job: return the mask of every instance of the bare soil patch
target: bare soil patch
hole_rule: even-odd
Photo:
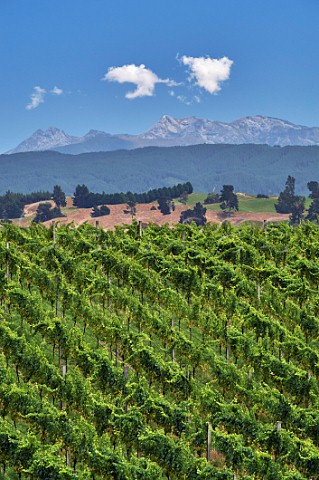
[[[110,215],[94,218],[91,217],[92,208],[76,208],[72,207],[72,200],[68,198],[66,208],[62,210],[66,217],[55,219],[61,224],[67,224],[72,223],[79,225],[86,222],[95,225],[98,220],[99,226],[105,229],[114,229],[116,225],[128,225],[132,223],[132,215],[123,213],[127,208],[126,204],[114,205],[108,205],[111,211]],[[228,216],[225,216],[224,212],[211,210],[207,210],[206,217],[208,222],[220,224],[226,220],[235,225],[238,225],[245,222],[274,222],[287,220],[289,215],[270,213],[235,212]],[[157,209],[152,211],[151,207],[155,204],[149,203],[147,204],[138,204],[136,207],[136,214],[134,218],[144,224],[153,223],[159,225],[168,224],[171,226],[179,222],[180,216],[182,211],[187,210],[190,206],[176,205],[175,211],[168,215],[164,215]],[[15,222],[22,226],[27,226],[34,219],[36,210],[40,202],[25,206],[24,216]],[[49,226],[53,221],[49,221],[44,223]],[[50,204],[54,205],[53,200]]]

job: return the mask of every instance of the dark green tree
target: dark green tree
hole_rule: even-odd
[[[65,193],[64,193],[59,185],[55,185],[53,191],[53,197],[52,197],[57,207],[65,207],[66,205],[66,198]]]
[[[205,216],[207,209],[199,202],[198,201],[195,205],[193,210],[195,214],[198,218],[202,218],[205,217]]]
[[[307,213],[306,219],[312,222],[319,223],[319,198],[314,198],[308,210],[308,215]]]
[[[232,211],[238,211],[239,207],[238,202],[238,198],[236,194],[234,193],[234,189],[233,185],[223,185],[220,196],[220,208],[226,212],[230,213]]]
[[[37,223],[44,222],[52,218],[51,215],[51,206],[50,202],[46,202],[44,203],[40,203],[38,207],[36,212],[36,216],[34,220],[36,224]]]
[[[294,199],[291,208],[290,222],[292,225],[296,225],[300,224],[305,208],[305,197],[301,196],[294,196]]]
[[[78,207],[81,208],[86,208],[88,205],[88,199],[90,194],[89,190],[87,186],[83,184],[81,185],[78,184],[76,187],[73,200],[73,205]]]
[[[107,205],[102,205],[100,208],[101,215],[108,215],[110,214],[110,210],[109,207],[105,206]]]
[[[101,205],[100,207],[96,206],[93,207],[93,210],[91,214],[92,217],[96,217],[108,215],[110,214],[110,208],[105,205]]]
[[[158,199],[158,208],[161,212],[164,215],[168,215],[171,213],[172,207],[172,201],[170,198],[163,196]]]
[[[209,193],[205,199],[204,202],[204,204],[207,204],[220,203],[220,194],[216,193]]]
[[[132,216],[132,218],[135,214],[136,216],[136,201],[132,200],[129,200],[127,203],[128,208],[130,213]]]
[[[19,194],[15,194],[9,191],[1,198],[0,205],[0,218],[4,219],[20,218],[23,214],[24,202],[20,197],[19,199]]]
[[[310,191],[309,198],[314,199],[319,199],[319,183],[316,181],[311,181],[307,183],[307,187]]]
[[[278,203],[274,205],[277,212],[278,213],[292,213],[293,203],[294,205],[295,199],[295,178],[289,175],[286,181],[285,187],[284,191],[280,192],[280,194],[278,198]]]
[[[180,218],[179,223],[188,223],[195,222],[197,226],[202,225],[204,225],[207,221],[205,216],[206,212],[206,208],[199,202],[197,202],[194,207],[193,209],[189,209],[185,211],[182,212]]]
[[[51,204],[50,202],[46,202],[44,203],[40,203],[37,209],[36,214],[34,221],[36,223],[44,222],[50,220],[54,218],[64,217],[60,209],[60,207],[57,207],[51,208]]]
[[[292,197],[295,195],[295,178],[289,175],[287,178],[287,180],[285,186],[285,190],[288,195]]]

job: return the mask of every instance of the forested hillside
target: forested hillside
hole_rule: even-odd
[[[85,183],[90,191],[111,193],[132,191],[138,193],[165,186],[172,186],[180,183],[191,182],[195,191],[203,192],[220,191],[224,184],[236,185],[236,191],[252,194],[262,193],[272,195],[278,195],[288,175],[296,178],[297,194],[307,194],[307,182],[319,179],[319,146],[299,147],[271,147],[267,145],[221,145],[196,145],[184,147],[171,147],[167,148],[153,147],[125,151],[103,152],[74,155],[61,154],[56,152],[30,152],[8,155],[0,155],[0,165],[2,174],[0,178],[0,195],[8,190],[26,193],[43,189],[52,191],[54,184],[59,184],[67,195],[73,195],[75,185]]]
[[[35,224],[26,229],[7,224],[0,228],[1,302],[0,343],[0,479],[77,479],[160,480],[195,479],[298,480],[319,478],[319,355],[318,284],[319,226],[306,223],[294,229],[286,224],[268,225],[264,230],[251,225],[235,228],[226,222],[221,226],[178,225],[173,229],[151,225],[141,233],[136,223],[110,232],[85,224],[75,228],[68,226],[46,228]]]

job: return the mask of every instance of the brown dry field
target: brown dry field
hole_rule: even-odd
[[[72,198],[67,198],[67,207],[62,210],[66,217],[56,219],[56,223],[67,224],[71,223],[79,225],[85,222],[95,225],[96,221],[99,221],[99,226],[105,229],[113,229],[117,225],[131,224],[132,220],[132,216],[123,212],[127,208],[126,204],[116,205],[110,205],[111,215],[93,218],[90,215],[92,208],[76,208],[72,207]],[[224,213],[219,211],[207,210],[206,217],[208,222],[221,224],[225,220],[229,220],[233,225],[238,225],[245,222],[264,222],[262,221],[273,222],[287,220],[289,215],[270,213],[257,213],[235,212],[226,217]],[[188,206],[176,205],[175,211],[168,215],[162,215],[159,210],[151,210],[153,204],[137,204],[135,219],[142,222],[143,224],[154,223],[158,225],[168,224],[171,226],[178,223],[181,212],[191,207]],[[15,221],[16,224],[27,227],[34,218],[38,203],[34,203],[25,207],[24,217]],[[45,225],[50,225],[53,221],[44,222]]]

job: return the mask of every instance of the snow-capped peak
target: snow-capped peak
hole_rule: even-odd
[[[22,142],[14,149],[7,153],[12,153],[32,151],[37,151],[52,150],[58,146],[67,145],[77,142],[77,137],[73,137],[67,134],[63,131],[55,127],[50,127],[44,131],[40,129],[36,131],[28,138]]]
[[[79,153],[93,151],[105,151],[124,148],[126,149],[149,146],[167,146],[188,145],[205,143],[216,144],[222,143],[227,144],[239,144],[250,143],[286,146],[287,145],[319,145],[319,128],[296,125],[285,120],[258,115],[241,118],[229,123],[193,117],[177,119],[170,115],[164,115],[152,128],[138,135],[112,135],[101,131],[91,130],[85,135],[81,137],[71,136],[55,127],[51,127],[44,131],[38,130],[8,153],[13,153],[29,151],[50,150],[56,149],[60,151]]]

